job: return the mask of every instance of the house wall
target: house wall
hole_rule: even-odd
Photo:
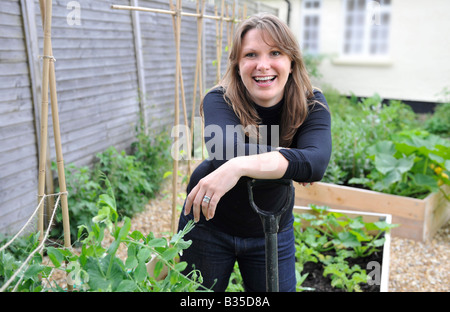
[[[450,49],[450,38],[447,33],[450,28],[450,0],[434,0],[425,2],[418,0],[391,0],[391,20],[389,48],[389,56],[381,58],[346,58],[341,53],[343,30],[343,0],[322,0],[322,4],[320,16],[320,54],[325,56],[320,66],[321,79],[315,79],[315,85],[321,86],[330,85],[344,94],[349,95],[353,93],[357,96],[367,97],[377,93],[383,98],[422,102],[443,102],[442,90],[450,86],[450,59],[447,54]],[[290,25],[299,40],[301,39],[301,0],[290,0],[291,6]],[[266,1],[270,4],[286,7],[285,1]],[[284,19],[283,11],[280,9],[280,17]]]

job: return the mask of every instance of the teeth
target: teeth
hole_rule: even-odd
[[[275,78],[275,76],[269,76],[265,77],[254,77],[255,80],[260,81],[264,81],[271,80]]]

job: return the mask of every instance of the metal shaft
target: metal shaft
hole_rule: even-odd
[[[279,292],[278,269],[278,260],[277,237],[277,233],[266,233],[265,236],[266,243],[265,246],[266,268],[266,288],[268,292]]]

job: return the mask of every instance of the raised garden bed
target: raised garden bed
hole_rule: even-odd
[[[390,232],[383,232],[384,244],[377,248],[377,252],[370,253],[370,256],[352,258],[348,256],[345,260],[352,269],[354,265],[358,265],[361,269],[366,270],[367,275],[371,276],[373,282],[360,284],[360,290],[364,292],[385,292],[388,290],[389,270],[390,240]],[[332,282],[329,275],[324,277],[324,264],[320,261],[314,262],[304,262],[301,275],[308,273],[301,286],[304,291],[327,292],[346,291],[344,289],[331,286]],[[362,217],[362,221],[366,223],[372,223],[380,221],[384,221],[388,224],[392,224],[392,217],[388,214],[348,211],[344,210],[328,209],[327,212],[337,212],[343,214],[349,218],[353,218]],[[308,207],[294,206],[294,214],[300,215],[307,214],[317,214],[312,208]],[[321,256],[330,256],[334,257],[337,249],[333,248],[328,251],[321,252]],[[303,218],[301,224],[304,231],[307,227],[312,227]],[[370,234],[375,236],[379,231],[371,231]],[[359,274],[356,270],[354,274]],[[352,250],[352,248],[347,249]]]
[[[418,199],[388,194],[351,187],[319,182],[307,187],[296,185],[295,205],[300,206],[307,206],[310,204],[322,205],[339,210],[348,210],[354,212],[368,212],[392,215],[392,223],[399,224],[400,226],[392,230],[391,235],[421,241],[426,241],[432,238],[439,228],[450,220],[450,202],[445,198],[441,192],[433,193],[428,196],[424,199]],[[446,186],[443,190],[448,193],[450,188]]]

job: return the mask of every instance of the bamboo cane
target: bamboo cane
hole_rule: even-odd
[[[180,34],[181,30],[180,26],[181,22],[181,0],[177,0],[176,5],[176,13],[173,20],[174,22],[174,32],[176,51],[176,62],[175,85],[175,114],[174,125],[176,128],[179,123],[179,92],[181,60],[179,50],[180,52]],[[172,183],[172,212],[171,227],[172,233],[176,233],[176,206],[177,194],[178,160],[178,148],[175,148],[175,153],[173,162]],[[178,132],[174,138],[174,143],[177,147],[178,136]],[[172,1],[170,1],[170,5],[172,6]]]
[[[45,177],[48,136],[48,110],[49,100],[48,96],[49,84],[50,56],[51,58],[51,15],[52,5],[51,0],[46,0],[47,2],[44,12],[44,28],[43,32],[44,38],[44,49],[42,79],[41,119],[40,130],[40,135],[41,139],[40,146],[39,162],[38,183],[38,192],[39,202],[45,194]],[[42,242],[44,229],[44,210],[43,201],[39,208],[38,221],[39,240]]]
[[[179,73],[177,79],[179,79],[181,94],[180,92],[182,102],[184,122],[186,127],[188,127],[187,109],[185,97],[185,93],[183,76],[181,62],[181,54],[180,57],[180,61],[178,65],[179,69]],[[191,164],[189,160],[191,153],[191,143],[190,136],[186,136],[186,148],[187,148],[186,152],[188,156],[188,160],[187,164],[188,166],[187,171],[187,176],[189,177],[191,173]],[[176,16],[172,16],[173,20],[173,26],[174,34],[178,32],[178,40],[181,41],[181,24],[178,31],[177,24],[178,22],[175,17]],[[176,50],[177,55],[180,54],[181,47],[179,47],[177,51]],[[175,9],[173,7],[172,1],[170,0],[170,5],[171,9]]]
[[[62,148],[59,117],[58,104],[56,85],[55,66],[54,62],[49,62],[49,82],[51,105],[52,116],[55,145],[57,163],[58,177],[61,195],[61,202],[63,221],[64,237],[65,247],[71,247],[70,228],[69,214],[68,210],[66,181],[65,176],[63,155]],[[46,6],[44,0],[40,0],[43,9],[42,18],[44,21],[45,9]],[[51,39],[49,43],[50,47],[50,55],[53,56]]]
[[[217,65],[216,72],[216,80],[217,84],[220,80],[221,74],[221,68],[222,48],[223,30],[223,26],[224,16],[223,18],[224,10],[224,0],[222,0],[221,5],[221,10],[220,17],[218,14],[217,10],[217,6],[215,6],[215,15],[218,16],[216,20],[216,59],[217,57],[216,64]]]
[[[58,177],[59,184],[61,195],[61,205],[63,221],[64,241],[64,246],[67,248],[71,248],[70,225],[67,194],[64,165],[60,129],[57,94],[56,87],[56,81],[54,59],[48,65],[48,81],[50,90],[51,106],[54,137],[56,154]],[[42,20],[46,21],[48,16],[50,20],[50,28],[51,26],[52,6],[52,1],[48,0],[44,4],[44,0],[40,0],[41,14]],[[49,36],[47,52],[44,51],[44,56],[49,56],[53,58],[52,44],[51,39],[51,28],[49,29]],[[73,285],[69,277],[67,281],[69,291],[73,291]],[[48,94],[47,96],[47,111],[48,109]],[[47,115],[46,119],[48,119],[48,111]],[[46,27],[44,21],[44,28]]]
[[[146,12],[158,13],[172,15],[177,15],[177,12],[173,10],[169,10],[157,9],[142,7],[131,6],[119,5],[111,5],[112,10],[113,9],[124,10],[134,10]],[[190,13],[186,12],[182,12],[179,14],[183,16],[194,17],[200,17],[201,15],[202,14]],[[216,20],[220,20],[220,16],[206,15],[202,15],[203,19],[204,18]]]
[[[197,1],[197,13],[200,15],[197,20],[197,50],[196,67],[194,80],[193,103],[192,107],[191,124],[191,143],[194,139],[194,121],[195,117],[197,89],[197,85],[199,85],[199,95],[201,100],[203,96],[202,91],[203,87],[202,80],[202,51],[203,23],[202,14],[200,14],[200,3],[201,2]],[[201,0],[202,4],[201,13],[203,13],[205,8],[205,0]],[[202,159],[203,157],[203,145],[204,143],[202,138]],[[203,129],[203,122],[202,124],[202,131]]]

